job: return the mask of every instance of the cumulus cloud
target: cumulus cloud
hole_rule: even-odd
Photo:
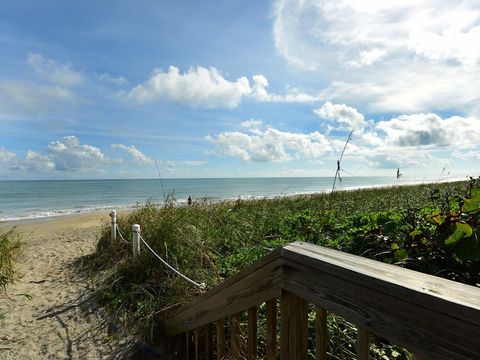
[[[258,102],[309,103],[321,101],[321,95],[311,95],[295,89],[284,95],[272,94],[266,89],[269,85],[268,80],[264,75],[253,75],[252,87],[247,77],[243,76],[234,81],[229,81],[214,67],[209,68],[201,67],[191,68],[183,74],[176,66],[170,66],[168,72],[156,69],[148,81],[133,88],[126,94],[127,98],[132,99],[140,103],[162,102],[173,101],[196,107],[217,108],[234,108],[239,106],[243,99],[248,98]]]
[[[453,116],[444,119],[437,115],[433,114],[415,114],[411,115],[404,115],[392,118],[390,120],[378,122],[375,126],[377,130],[385,134],[384,141],[387,145],[404,146],[429,146],[440,147],[444,146],[467,147],[477,145],[480,138],[480,120],[473,117],[467,117]]]
[[[57,141],[51,141],[48,145],[46,151],[46,155],[54,165],[54,169],[58,171],[74,171],[88,169],[102,169],[107,159],[103,153],[99,148],[90,145],[82,144],[76,136],[67,136]]]
[[[127,96],[141,103],[160,101],[172,101],[186,103],[195,106],[203,106],[208,108],[223,107],[232,108],[239,105],[243,97],[250,93],[250,86],[247,77],[241,77],[234,82],[229,81],[224,78],[217,69],[213,68],[208,69],[203,67],[191,68],[185,73],[180,73],[179,69],[174,66],[170,66],[167,72],[160,70],[156,70],[150,79],[146,82],[135,87],[128,92]]]
[[[12,165],[11,170],[19,170],[31,172],[47,172],[51,171],[55,169],[55,164],[48,156],[39,154],[39,153],[29,150],[26,155],[24,159],[19,160],[16,164]]]
[[[292,92],[285,95],[281,95],[275,94],[268,92],[267,88],[269,85],[268,79],[262,75],[255,75],[252,77],[253,81],[253,86],[251,92],[251,96],[257,101],[261,102],[282,103],[312,103],[320,101],[324,98],[320,95],[311,95],[294,89]]]
[[[323,135],[318,132],[313,132],[308,134],[285,132],[269,127],[264,130],[256,128],[250,130],[246,132],[232,131],[223,132],[213,137],[210,136],[206,138],[217,147],[216,154],[224,156],[231,156],[236,157],[245,162],[284,162],[296,157],[306,157],[308,158],[317,157],[327,152],[331,149],[327,140]]]
[[[124,151],[128,154],[137,162],[145,164],[153,164],[154,160],[143,153],[139,150],[133,145],[132,146],[128,146],[121,144],[112,144],[111,147],[116,149],[120,149]]]
[[[447,151],[456,148],[451,157],[466,160],[479,158],[480,154],[477,149],[480,136],[480,119],[475,117],[466,117],[454,116],[443,118],[437,114],[424,113],[396,116],[380,121],[367,120],[358,110],[345,104],[326,103],[314,112],[320,117],[319,125],[334,123],[339,132],[332,136],[328,132],[298,133],[285,132],[263,124],[260,120],[252,119],[240,123],[241,131],[226,131],[207,138],[216,147],[215,155],[235,157],[245,162],[284,162],[299,158],[317,161],[326,157],[336,158],[344,148],[346,136],[351,128],[357,128],[346,150],[346,157],[355,160],[357,164],[363,164],[370,168],[395,168],[399,167],[422,168],[429,166],[451,166],[451,159]],[[461,152],[461,148],[468,151]],[[438,153],[445,154],[439,157]]]
[[[346,102],[366,103],[372,111],[422,112],[435,110],[458,109],[465,111],[478,111],[480,71],[480,9],[476,0],[467,0],[454,3],[442,0],[415,0],[369,1],[341,0],[337,1],[317,0],[276,0],[274,7],[274,23],[273,30],[276,49],[291,65],[307,71],[314,71],[322,74],[328,85],[322,94],[325,98]]]
[[[37,76],[54,84],[67,87],[77,85],[83,82],[84,77],[82,73],[73,69],[71,65],[66,64],[50,59],[46,58],[41,54],[31,53],[28,57],[27,62],[34,70]]]
[[[0,163],[8,163],[15,159],[16,155],[5,148],[0,146]]]
[[[348,106],[344,104],[332,104],[331,102],[327,101],[323,106],[318,109],[314,110],[315,114],[324,119],[336,122],[341,125],[349,129],[359,130],[364,127],[365,123],[365,119],[363,115],[357,111],[357,109]]]

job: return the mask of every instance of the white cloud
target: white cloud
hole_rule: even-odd
[[[318,132],[306,134],[285,132],[269,127],[267,129],[261,130],[257,128],[251,129],[246,133],[235,131],[222,132],[214,137],[210,136],[206,138],[217,147],[216,154],[223,156],[231,156],[236,157],[245,162],[283,162],[288,161],[296,157],[305,157],[310,158],[317,157],[331,150],[330,145],[325,137]]]
[[[133,145],[132,146],[128,146],[121,144],[112,144],[111,147],[116,149],[120,149],[124,151],[128,154],[137,162],[144,164],[154,164],[154,160],[143,153],[139,150]]]
[[[293,66],[320,73],[329,84],[323,92],[324,98],[358,104],[364,103],[373,111],[419,112],[457,109],[463,112],[479,111],[478,106],[480,98],[478,87],[480,80],[480,7],[477,0],[467,0],[453,3],[445,0],[417,0],[367,1],[345,0],[332,1],[324,0],[277,0],[274,6],[274,38],[277,51]]]
[[[269,93],[267,89],[269,85],[268,80],[265,76],[261,75],[255,75],[252,77],[254,85],[251,92],[251,96],[257,101],[261,102],[284,103],[312,103],[320,101],[324,98],[320,95],[312,95],[296,90],[292,92],[285,95],[281,95]]]
[[[74,70],[71,65],[61,63],[55,60],[45,58],[42,54],[35,54],[33,53],[28,56],[27,62],[34,70],[37,76],[54,84],[67,87],[80,84],[85,80],[81,72]]]
[[[14,160],[16,156],[15,154],[9,151],[5,148],[0,146],[0,163],[8,163]]]
[[[365,120],[364,116],[355,109],[344,104],[332,104],[331,102],[327,101],[323,106],[318,109],[314,110],[315,114],[324,119],[336,122],[350,130],[350,129],[357,130],[362,129],[365,125]]]
[[[472,117],[466,117],[454,116],[444,119],[434,114],[414,114],[412,115],[403,115],[384,121],[376,123],[375,128],[380,132],[385,133],[384,140],[385,144],[396,146],[427,146],[434,147],[453,146],[459,148],[473,146],[477,145],[480,138],[480,119]]]
[[[223,107],[232,108],[237,107],[240,103],[243,97],[250,93],[250,86],[247,77],[242,77],[233,82],[226,80],[217,69],[213,68],[208,69],[203,67],[191,68],[185,73],[180,73],[179,69],[174,66],[170,66],[168,72],[160,70],[155,70],[154,74],[146,83],[136,86],[128,92],[127,96],[141,103],[161,101],[172,101],[184,103],[194,106],[203,106],[209,108]]]
[[[40,155],[39,153],[29,150],[27,153],[25,158],[21,160],[15,165],[14,164],[13,169],[18,170],[22,170],[32,172],[47,172],[51,171],[55,169],[55,164],[48,156],[44,155]]]
[[[99,148],[89,145],[81,144],[78,138],[74,136],[67,136],[62,138],[62,140],[50,142],[47,147],[46,154],[50,161],[54,162],[54,169],[60,171],[74,171],[83,170],[102,169],[106,163],[107,159],[103,153]]]
[[[451,156],[454,158],[464,160],[480,160],[480,150],[472,150],[464,152],[458,151],[460,150],[456,150],[452,152]]]
[[[132,99],[140,103],[163,102],[173,101],[196,107],[217,108],[234,108],[239,106],[243,99],[248,98],[258,102],[293,103],[311,103],[320,101],[323,97],[319,95],[311,95],[294,88],[285,95],[272,94],[266,89],[269,85],[268,80],[264,75],[256,75],[252,76],[253,86],[250,86],[250,81],[244,75],[233,82],[228,80],[214,67],[209,68],[201,67],[191,68],[183,74],[176,66],[170,66],[168,72],[160,70],[155,70],[153,75],[144,83],[133,88],[126,94],[127,98]]]

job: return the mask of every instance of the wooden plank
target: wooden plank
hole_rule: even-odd
[[[252,307],[248,309],[248,343],[247,360],[256,360],[257,356],[257,307]]]
[[[277,299],[273,299],[266,302],[266,319],[267,323],[266,334],[266,360],[276,360],[277,340]]]
[[[283,272],[284,276],[283,288],[356,324],[405,348],[410,349],[418,356],[429,359],[477,359],[480,352],[480,310],[476,305],[480,298],[480,289],[419,273],[412,275],[412,271],[308,244],[295,243],[284,248],[283,256],[284,260]],[[476,298],[460,300],[455,294],[452,304],[447,299],[453,288],[457,289],[466,296],[476,294]],[[412,277],[416,277],[415,286],[408,284]],[[389,274],[379,274],[376,266],[384,272],[388,270]],[[417,291],[420,283],[424,284],[425,290]],[[435,289],[444,295],[433,295]],[[398,285],[404,281],[406,286]],[[450,303],[452,308],[447,311]],[[409,274],[404,278],[405,273]]]
[[[305,300],[290,292],[283,290],[281,298],[281,311],[280,309],[281,321],[280,344],[281,360],[300,359],[307,359],[307,343],[308,321],[308,304]]]
[[[225,318],[224,320],[223,318],[216,321],[216,332],[217,354],[217,359],[220,360],[224,358],[225,356]]]
[[[357,360],[369,360],[370,356],[370,335],[368,331],[362,327],[359,327],[358,331],[357,340]]]
[[[225,281],[228,285],[221,284],[213,289],[195,299],[190,303],[181,308],[176,314],[163,322],[165,335],[169,337],[213,322],[221,318],[225,318],[239,312],[260,304],[270,299],[280,297],[282,277],[282,263],[276,251],[273,257],[267,256],[270,261],[262,261],[259,268],[255,263],[253,272],[248,268],[241,272],[242,276],[238,277],[238,281],[232,283],[231,279]]]
[[[327,319],[327,311],[321,307],[315,306],[316,319],[315,324],[316,329],[315,334],[315,341],[316,345],[315,360],[327,360],[327,342],[328,338]]]
[[[241,337],[241,332],[240,321],[241,313],[236,313],[238,314],[234,314],[231,318],[231,350],[232,358],[235,359],[240,359],[242,354],[241,353],[241,345],[240,341]]]

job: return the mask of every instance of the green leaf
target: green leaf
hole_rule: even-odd
[[[465,237],[469,237],[473,234],[473,230],[470,225],[464,223],[458,222],[456,223],[455,224],[455,228],[453,233],[446,239],[445,244],[445,245],[450,246],[454,245],[460,240]]]
[[[398,249],[400,250],[395,251],[394,256],[396,262],[401,261],[407,258],[408,257],[408,253],[407,250],[403,249]]]
[[[409,234],[409,236],[413,238],[418,235],[422,234],[422,231],[418,229],[416,229],[412,231]]]
[[[398,244],[394,243],[391,245],[391,250],[398,250],[399,248]]]
[[[476,187],[478,188],[473,188],[471,191],[471,198],[469,199],[465,199],[463,204],[462,207],[462,211],[468,213],[474,213],[480,211],[480,187]]]

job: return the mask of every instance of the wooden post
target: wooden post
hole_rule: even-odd
[[[225,318],[224,320],[223,318],[216,321],[216,330],[217,350],[217,359],[220,360],[224,358],[225,356]]]
[[[240,321],[240,317],[241,313],[236,313],[238,314],[234,314],[231,318],[231,348],[232,358],[235,359],[240,359],[241,355],[241,346],[240,342],[241,334]]]
[[[308,302],[294,294],[282,289],[281,308],[281,344],[280,348],[281,356],[281,360],[288,360],[307,359],[307,344],[308,322]]]
[[[267,314],[266,315],[267,319],[266,340],[266,360],[276,360],[277,338],[277,300],[273,299],[266,302],[266,310]]]
[[[116,240],[116,216],[117,214],[115,210],[113,210],[110,212],[111,222],[111,241],[113,244]]]
[[[357,360],[368,360],[370,355],[369,353],[370,347],[370,336],[369,331],[361,327],[358,328],[357,343]]]
[[[316,334],[315,339],[316,345],[315,360],[327,360],[327,341],[328,337],[327,320],[327,313],[325,309],[315,306],[316,318]]]
[[[134,224],[133,226],[132,224],[133,240],[133,256],[136,257],[140,254],[140,238],[141,232],[140,225],[136,224]]]
[[[252,307],[248,309],[248,353],[247,360],[256,360],[257,356],[257,311],[256,307]]]

